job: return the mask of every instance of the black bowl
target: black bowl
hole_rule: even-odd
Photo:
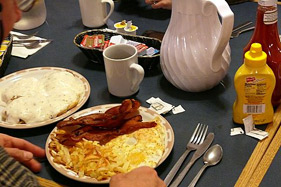
[[[90,61],[103,64],[104,62],[103,60],[102,49],[91,49],[80,45],[85,35],[89,35],[104,34],[105,36],[105,40],[109,40],[112,36],[117,35],[122,35],[124,39],[131,40],[142,43],[146,44],[148,47],[152,47],[159,50],[160,51],[161,42],[159,39],[141,36],[136,35],[132,35],[117,33],[117,32],[106,29],[92,29],[94,30],[90,30],[82,32],[76,35],[73,42],[89,59]],[[158,53],[152,56],[139,56],[138,58],[138,62],[144,69],[145,70],[151,70],[153,69],[159,64],[160,60],[160,53]]]

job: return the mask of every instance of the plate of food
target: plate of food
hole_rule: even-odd
[[[28,129],[48,125],[65,118],[75,112],[82,107],[89,97],[90,93],[90,86],[86,78],[73,70],[56,67],[40,67],[36,68],[32,68],[19,71],[8,75],[0,79],[0,127],[15,129]]]
[[[52,131],[47,139],[45,147],[47,159],[54,169],[63,175],[74,180],[87,183],[98,184],[108,184],[111,177],[119,173],[126,173],[140,166],[148,166],[155,168],[161,164],[169,156],[174,144],[174,133],[172,128],[168,121],[163,117],[150,109],[140,106],[139,101],[132,99],[126,99],[120,104],[109,104],[96,106],[80,111],[61,121],[57,125]]]

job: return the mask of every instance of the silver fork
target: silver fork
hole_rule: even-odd
[[[170,171],[166,177],[164,181],[167,186],[169,185],[178,171],[184,161],[189,153],[192,151],[196,150],[199,146],[201,144],[202,144],[206,136],[208,128],[208,126],[200,123],[199,122],[189,141],[187,145],[187,149],[186,150],[179,159]]]
[[[14,36],[18,38],[19,39],[28,39],[38,34],[38,31],[29,35],[25,35],[11,34]]]
[[[255,28],[253,25],[252,27],[246,28],[238,31],[232,32],[231,37],[232,38],[238,37],[241,33],[249,31],[255,29]]]

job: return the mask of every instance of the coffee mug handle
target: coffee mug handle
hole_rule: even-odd
[[[104,20],[104,23],[106,23],[106,22],[113,12],[114,10],[114,2],[111,0],[103,0],[100,2],[105,3],[109,3],[110,7],[110,10],[108,14]]]
[[[131,84],[132,82],[131,91],[133,92],[137,91],[138,88],[140,83],[141,83],[144,77],[144,71],[143,67],[138,64],[134,64],[136,63],[132,64],[131,63],[130,69],[132,72],[132,79],[130,80],[132,80]]]

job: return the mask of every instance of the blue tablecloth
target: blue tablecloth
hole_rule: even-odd
[[[237,127],[232,120],[232,105],[236,96],[233,84],[233,78],[236,71],[243,61],[242,56],[242,49],[248,42],[251,36],[252,31],[240,35],[238,38],[230,39],[231,53],[231,63],[229,71],[224,80],[224,87],[219,85],[209,91],[198,93],[190,93],[182,91],[174,87],[166,80],[159,68],[147,73],[140,87],[140,91],[134,98],[139,100],[145,108],[149,106],[145,101],[151,97],[159,97],[163,100],[176,106],[181,105],[185,108],[186,112],[176,115],[168,114],[164,116],[173,127],[175,135],[175,145],[169,157],[156,169],[160,177],[164,179],[167,174],[183,152],[190,137],[198,122],[204,123],[209,125],[209,132],[215,132],[215,138],[213,144],[220,144],[223,148],[224,152],[223,159],[218,165],[207,169],[199,181],[197,186],[234,186],[235,183],[248,160],[258,141],[245,135],[230,137],[230,128]],[[112,96],[108,93],[104,67],[102,64],[95,64],[89,61],[86,57],[73,43],[73,38],[80,32],[89,29],[83,26],[79,7],[79,2],[76,0],[60,0],[58,1],[46,0],[47,12],[47,19],[45,24],[35,29],[28,31],[23,31],[23,33],[31,33],[35,31],[39,31],[39,36],[53,40],[53,42],[35,54],[25,59],[12,57],[5,74],[6,75],[16,71],[28,68],[44,66],[52,66],[68,68],[76,71],[86,77],[91,86],[91,94],[89,99],[82,109],[102,104],[115,103],[120,103],[123,99]],[[144,3],[144,0],[122,0],[115,3],[115,10],[108,22],[108,27],[113,29],[113,23],[122,20],[133,20],[133,23],[139,27],[138,34],[140,35],[147,30],[154,30],[164,32],[168,26],[171,13],[169,10],[154,10]],[[42,147],[45,147],[45,142],[50,132],[57,124],[50,124],[50,125],[33,129],[19,130],[0,128],[0,132],[5,133],[28,140]],[[235,15],[235,26],[247,20],[255,22],[257,3],[251,3],[250,2],[230,6]],[[47,160],[42,162],[44,168],[37,175],[56,182],[70,186],[90,186],[90,185],[77,182],[67,178],[56,171],[52,167]],[[260,186],[281,186],[281,174],[280,170],[281,152],[279,151]],[[203,164],[201,157],[191,169],[180,186],[187,186],[202,166]],[[186,164],[190,159],[192,154],[190,154],[185,162]],[[279,8],[279,16],[281,9]]]

